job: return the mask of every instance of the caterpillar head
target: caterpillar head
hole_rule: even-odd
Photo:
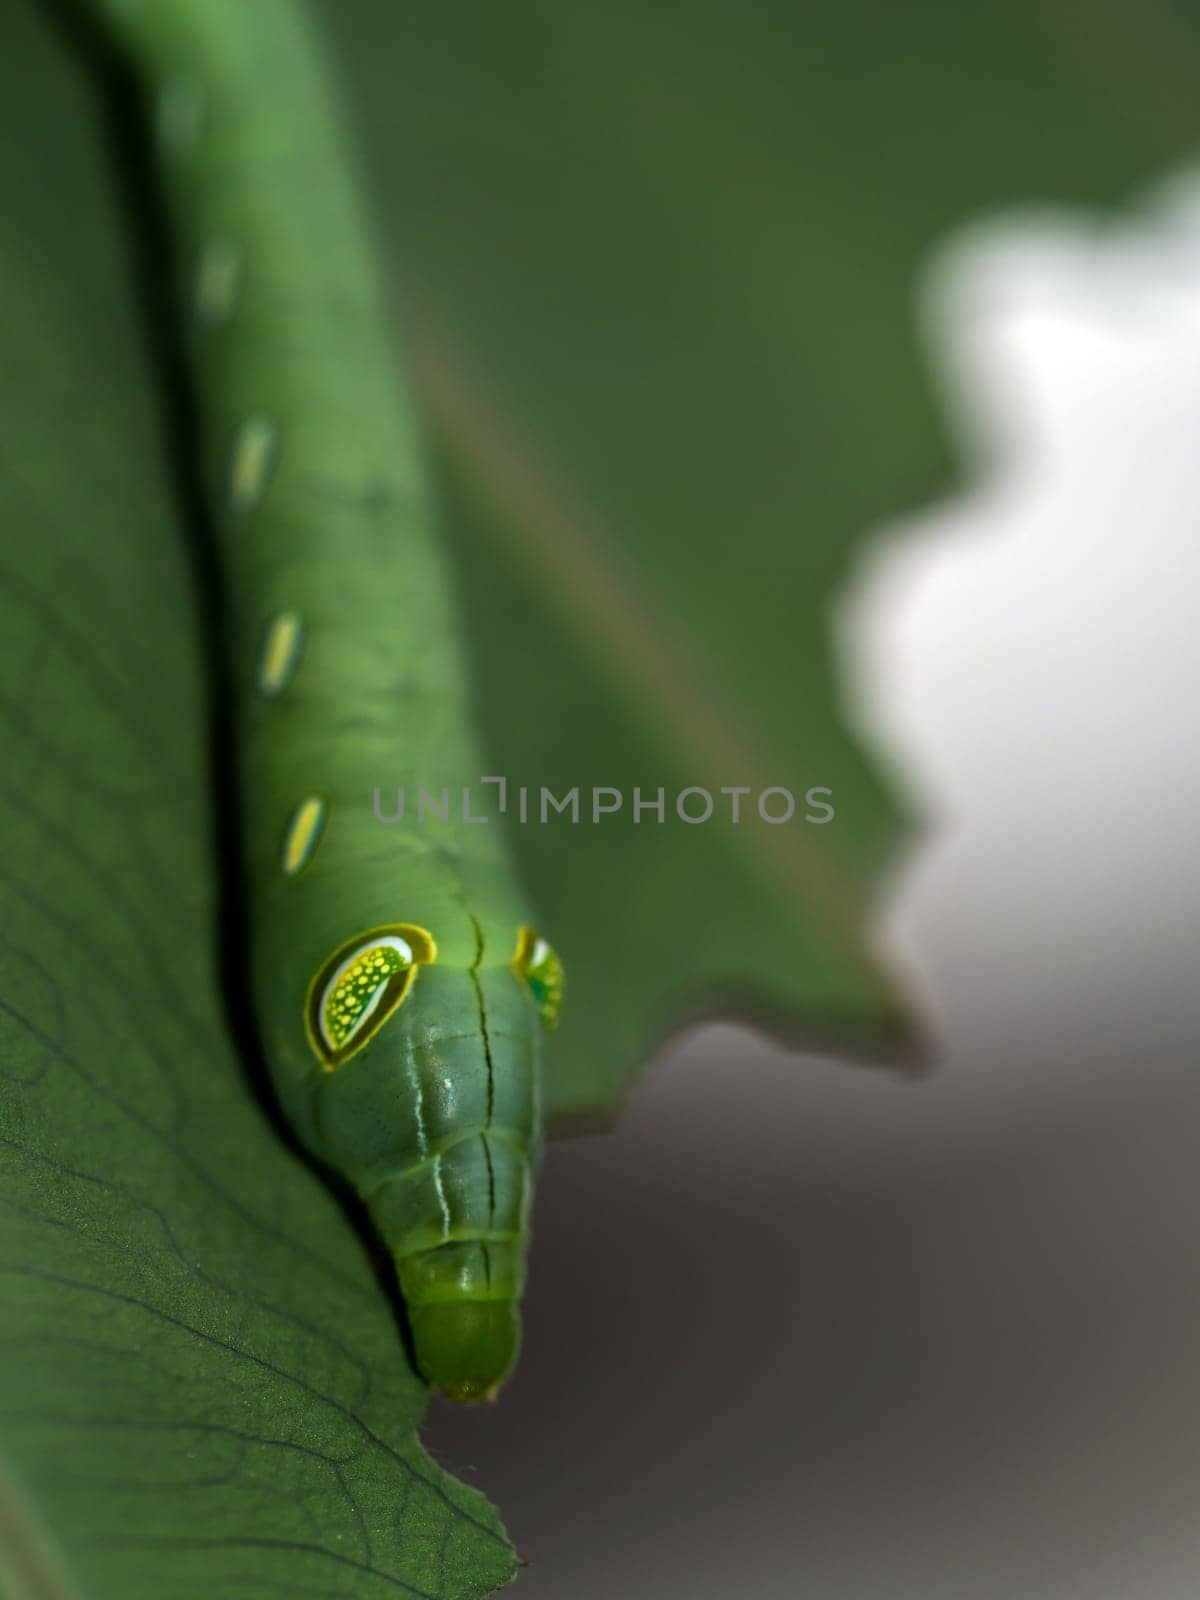
[[[412,924],[394,924],[359,933],[335,949],[309,986],[305,1017],[306,1031],[314,1051],[326,1070],[333,1071],[371,1039],[405,1001],[421,967],[435,964],[439,950],[431,932]],[[561,961],[547,941],[528,926],[519,928],[511,968],[532,998],[544,1028],[552,1029],[558,1025],[565,980]],[[468,970],[476,988],[483,962]]]
[[[543,1029],[556,1021],[563,988],[561,965],[544,941],[524,927],[490,957],[479,929],[475,959],[466,965],[441,958],[431,931],[398,923],[369,931],[335,949],[310,986],[305,1017],[310,1041],[325,1071],[319,1095],[322,1156],[353,1179],[396,1262],[418,1366],[428,1381],[458,1400],[491,1398],[516,1360],[533,1168],[539,1137]]]

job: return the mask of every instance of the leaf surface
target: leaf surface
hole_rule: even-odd
[[[7,311],[0,402],[0,838],[0,1449],[0,1591],[16,1600],[333,1596],[482,1596],[510,1577],[516,1564],[493,1508],[429,1461],[414,1437],[426,1401],[362,1243],[322,1181],[288,1150],[255,1099],[220,1003],[207,718],[192,574],[167,473],[161,419],[94,101],[57,40],[28,7],[7,13],[0,65],[0,301]]]

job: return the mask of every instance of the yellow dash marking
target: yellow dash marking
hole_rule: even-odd
[[[258,687],[261,694],[269,698],[278,695],[290,682],[298,664],[303,643],[303,624],[299,614],[293,611],[285,611],[275,617],[267,627],[261,652],[258,673]]]
[[[243,259],[241,247],[235,240],[219,237],[208,241],[202,248],[196,274],[194,305],[196,319],[203,327],[212,328],[225,321],[231,313],[241,284]]]
[[[257,505],[263,495],[277,455],[278,430],[273,422],[265,416],[255,415],[241,424],[234,443],[230,484],[230,500],[234,512],[245,512]]]
[[[326,802],[317,795],[304,800],[296,809],[289,823],[285,836],[282,860],[283,871],[289,875],[295,875],[309,862],[319,841],[326,819],[327,809]]]

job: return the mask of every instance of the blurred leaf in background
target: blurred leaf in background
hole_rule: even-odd
[[[670,1021],[731,1002],[797,1032],[870,1047],[898,1036],[897,1010],[868,950],[868,899],[900,836],[899,815],[847,732],[831,667],[829,609],[866,529],[945,485],[948,455],[918,348],[914,307],[921,262],[957,224],[1019,201],[1109,201],[1190,151],[1196,136],[1197,20],[1191,7],[820,4],[486,4],[344,0],[321,7],[345,73],[443,472],[493,768],[515,786],[623,790],[623,817],[514,829],[529,895],[568,961],[572,987],[551,1070],[554,1112],[609,1110]],[[3,1302],[0,1425],[12,1480],[0,1524],[10,1593],[101,1596],[485,1594],[514,1570],[493,1511],[424,1458],[414,1438],[424,1399],[354,1229],[258,1109],[224,1021],[212,948],[218,866],[209,850],[208,766],[194,595],[103,131],[80,70],[34,6],[10,0],[0,55],[0,294],[6,338],[0,384],[0,714],[6,758],[0,781],[0,1129]],[[633,786],[650,796],[696,785],[832,789],[833,824],[631,822]]]
[[[830,609],[867,531],[949,487],[949,451],[917,335],[918,282],[931,250],[961,224],[1013,204],[1111,201],[1195,145],[1200,46],[1194,5],[792,3],[788,0],[419,5],[345,0],[324,7],[346,64],[411,341],[445,464],[444,486],[469,602],[469,631],[496,770],[527,786],[615,785],[628,796],[620,819],[514,829],[525,884],[573,979],[547,1087],[553,1112],[611,1108],[669,1023],[724,1007],[748,1012],[798,1039],[871,1050],[907,1043],[903,1016],[870,959],[869,902],[904,833],[900,811],[855,743],[835,680]],[[829,786],[837,812],[833,824],[766,825],[746,798],[747,822],[690,826],[671,816],[674,794],[688,786]],[[668,823],[632,825],[629,796],[666,785]]]

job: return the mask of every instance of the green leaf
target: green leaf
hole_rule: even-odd
[[[443,449],[493,769],[531,787],[728,785],[831,786],[838,815],[829,826],[556,824],[514,830],[526,889],[567,964],[567,1002],[551,1062],[550,1107],[564,1114],[609,1110],[671,1022],[724,1007],[751,1012],[792,1036],[859,1048],[906,1042],[905,1017],[870,959],[869,904],[905,830],[897,806],[862,756],[835,672],[830,616],[864,534],[948,486],[949,454],[918,335],[917,294],[928,256],[959,227],[1015,203],[1108,202],[1188,151],[1199,130],[1196,6],[936,4],[682,0],[420,6],[356,0],[323,8],[344,52]]]
[[[344,51],[430,412],[436,417],[492,760],[513,786],[623,790],[729,785],[832,788],[834,824],[518,826],[520,865],[545,927],[568,959],[569,991],[549,1099],[557,1114],[607,1111],[670,1022],[726,1003],[840,1045],[904,1042],[901,1014],[869,948],[869,899],[904,828],[838,710],[828,611],[865,529],[945,484],[948,454],[915,333],[915,285],[928,252],[960,224],[1015,201],[1109,201],[1187,149],[1197,134],[1195,9],[1116,2],[1077,17],[1060,7],[731,4],[726,0],[418,4],[413,0],[328,0],[323,10]],[[196,599],[105,146],[91,95],[32,8],[9,8],[0,67],[0,302],[8,313],[0,391],[0,718],[6,759],[0,774],[0,1267],[6,1287],[0,1313],[0,1583],[11,1596],[480,1595],[511,1576],[515,1564],[492,1509],[425,1459],[413,1436],[425,1398],[354,1227],[259,1109],[219,999],[208,733]]]
[[[167,477],[160,415],[94,100],[47,27],[23,6],[7,14],[0,64],[0,301],[5,309],[5,361],[0,389],[0,713],[4,758],[0,775],[0,1425],[7,1470],[0,1473],[0,1583],[7,1600],[302,1596],[483,1595],[512,1576],[516,1563],[492,1507],[435,1467],[414,1439],[426,1398],[361,1242],[325,1186],[287,1148],[259,1109],[219,1003],[208,733],[193,577]]]

